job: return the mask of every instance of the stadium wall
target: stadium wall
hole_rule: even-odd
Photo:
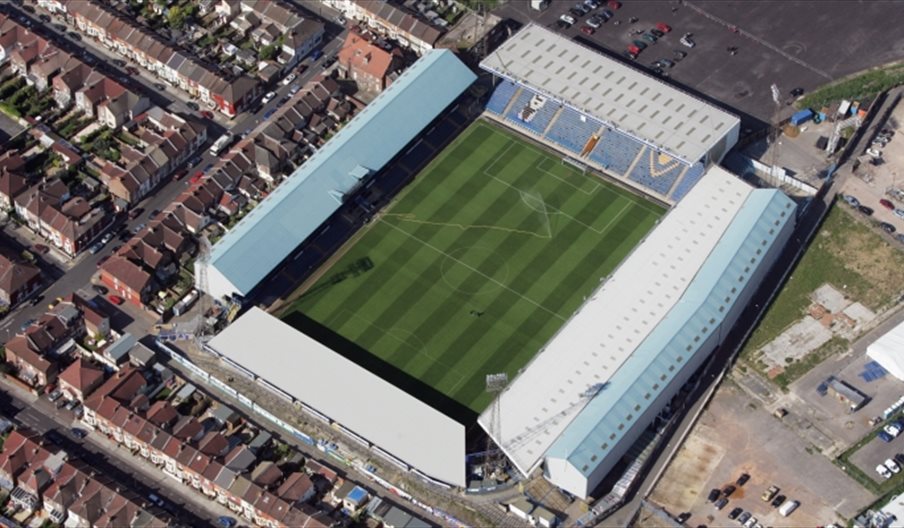
[[[760,231],[765,227],[771,227],[769,236],[775,236],[756,266],[745,280],[742,288],[718,325],[710,331],[700,347],[679,369],[651,404],[634,420],[615,446],[588,472],[576,466],[570,452],[565,456],[549,456],[545,458],[544,476],[555,485],[577,496],[585,497],[589,496],[687,381],[724,341],[755,293],[765,274],[769,272],[792,234],[795,226],[795,207],[787,208],[782,215],[783,222],[777,234],[771,231],[777,228],[771,220],[774,216],[766,216],[767,207],[756,224],[738,247],[737,255],[744,255],[761,247]],[[785,207],[793,202],[776,190],[756,190],[747,201],[770,201]],[[686,294],[682,298],[682,303],[699,303],[701,311],[717,291],[714,287],[707,298],[701,299]],[[712,271],[711,264],[701,267],[695,280],[701,278],[705,281]],[[736,273],[737,258],[726,264],[722,274]],[[548,452],[553,453],[563,451],[554,445]],[[592,404],[581,413],[593,412]],[[568,428],[572,427],[583,417],[579,416]],[[768,218],[769,226],[763,224]],[[562,436],[569,434],[567,428]]]

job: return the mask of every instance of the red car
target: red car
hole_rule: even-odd
[[[671,31],[671,27],[664,23],[660,22],[655,25],[658,30],[663,32],[664,33],[668,33]]]
[[[896,208],[895,207],[892,202],[886,199],[881,199],[879,202],[880,205],[885,208],[890,210],[894,210]]]
[[[608,5],[609,9],[613,10],[617,10],[622,6],[621,2],[620,2],[616,0],[610,0],[607,5]]]
[[[193,184],[197,183],[203,178],[204,174],[202,171],[198,171],[190,180],[190,183]]]
[[[636,46],[632,44],[628,46],[627,51],[633,55],[636,56],[640,54],[641,50]]]
[[[580,31],[586,35],[590,36],[594,34],[595,30],[591,27],[587,25],[580,27]]]
[[[107,299],[112,303],[115,305],[119,305],[123,304],[124,300],[120,297],[116,295],[108,295]]]

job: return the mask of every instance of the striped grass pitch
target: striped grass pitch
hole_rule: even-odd
[[[506,371],[511,378],[540,350],[605,276],[609,275],[665,212],[661,207],[563,163],[560,159],[486,122],[477,122],[445,149],[366,229],[306,292],[281,315],[297,310],[387,362],[475,412],[483,411],[491,399],[484,391],[485,375]],[[362,260],[373,264],[361,269]]]

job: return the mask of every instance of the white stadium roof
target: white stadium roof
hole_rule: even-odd
[[[704,101],[679,90],[650,75],[600,54],[541,26],[529,24],[508,40],[482,62],[481,67],[569,105],[644,142],[667,152],[689,164],[697,162],[739,123],[739,118]]]
[[[252,308],[209,342],[208,346],[230,362],[255,375],[429,476],[459,486],[465,486],[465,427],[459,423],[278,319],[257,308]]]
[[[867,354],[876,361],[886,370],[900,380],[904,380],[904,323],[901,323],[875,341],[867,347]]]
[[[752,187],[717,166],[713,166],[687,196],[678,203],[600,288],[594,292],[533,360],[499,397],[503,439],[494,438],[523,474],[528,474],[542,459],[545,453],[591,399],[582,395],[592,388],[603,385],[630,360],[634,351],[677,303],[752,191]],[[478,418],[482,426],[487,428],[492,406]]]

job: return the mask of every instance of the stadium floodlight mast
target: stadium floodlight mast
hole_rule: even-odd
[[[508,373],[502,373],[488,374],[486,377],[486,392],[492,395],[491,412],[487,442],[487,446],[485,452],[483,477],[486,478],[492,475],[500,465],[499,462],[502,456],[501,449],[497,448],[493,445],[494,439],[498,439],[500,447],[502,442],[501,435],[501,414],[499,393],[503,391],[508,383]]]

